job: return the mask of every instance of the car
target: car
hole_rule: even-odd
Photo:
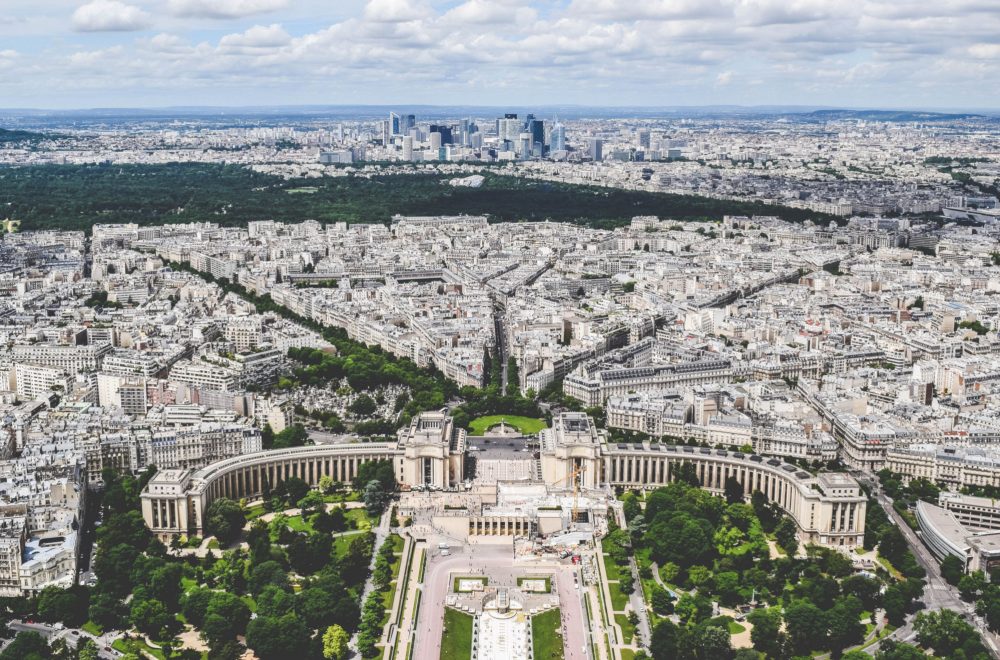
[[[72,630],[71,633],[72,635],[76,635],[76,636],[80,635],[80,631],[78,630]]]

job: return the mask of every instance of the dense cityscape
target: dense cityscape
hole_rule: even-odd
[[[970,660],[1000,660],[1000,45],[1000,14],[988,1],[569,0],[4,0],[0,15],[0,660]]]
[[[997,132],[992,119],[936,116],[891,121],[859,117],[656,120],[498,118],[424,123],[394,112],[385,119],[338,123],[334,129],[122,126],[9,131],[0,179],[52,181],[142,175],[150,200],[173,183],[170,167],[234,166],[280,183],[271,196],[314,196],[323,182],[469,191],[445,209],[495,188],[541,201],[617,190],[676,206],[678,217],[637,216],[617,207],[567,221],[474,214],[395,214],[370,222],[275,218],[162,222],[163,212],[114,203],[107,211],[137,215],[132,223],[41,218],[36,189],[10,187],[1,249],[3,446],[2,595],[10,619],[4,658],[32,652],[62,657],[289,657],[343,657],[780,658],[822,653],[892,658],[941,651],[943,627],[964,658],[995,654],[1000,598],[993,583],[1000,553],[1000,422],[994,398],[998,381]],[[753,200],[768,214],[691,215],[692,194],[723,204]]]

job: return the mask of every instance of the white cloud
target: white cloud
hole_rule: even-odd
[[[364,9],[364,18],[369,21],[377,23],[395,23],[412,21],[427,17],[429,10],[420,4],[407,0],[369,0]]]
[[[167,6],[168,11],[176,16],[221,19],[240,18],[263,13],[278,11],[289,6],[289,0],[169,0]]]
[[[1000,55],[1000,12],[990,11],[997,0],[883,0],[855,0],[845,6],[837,0],[200,0],[0,0],[3,15],[24,18],[21,25],[0,24],[0,47],[31,52],[32,82],[3,79],[4,92],[28,99],[39,90],[67,89],[65,99],[76,99],[73,90],[105,90],[111,99],[132,95],[140,102],[159,89],[187,95],[192,102],[237,98],[260,103],[276,98],[321,102],[330,100],[331,89],[342,102],[620,103],[629,104],[742,102],[859,105],[1000,105],[996,68]],[[38,6],[79,7],[88,29],[131,29],[153,23],[151,12],[167,33],[152,32],[128,44],[119,37],[89,38],[86,52],[71,55],[65,20],[50,19]],[[235,19],[270,11],[276,12],[266,20],[239,22],[237,28],[206,34],[204,18]],[[86,62],[100,62],[84,72]],[[93,7],[116,9],[93,13]],[[134,20],[119,20],[123,12]]]
[[[974,44],[968,48],[969,55],[977,59],[1000,59],[1000,44],[990,43],[992,44],[982,43],[978,44]]]
[[[137,7],[115,0],[94,0],[76,9],[72,17],[72,23],[75,30],[86,32],[124,31],[136,31],[148,28],[151,24],[151,18],[148,13]]]
[[[500,2],[489,0],[469,0],[447,12],[442,18],[460,23],[471,24],[500,24],[523,23],[533,20],[537,17],[537,13],[534,9],[507,2]]]
[[[276,48],[287,45],[291,40],[291,36],[284,30],[280,24],[273,24],[269,26],[257,25],[240,34],[232,34],[222,37],[219,43],[220,49],[237,48]]]

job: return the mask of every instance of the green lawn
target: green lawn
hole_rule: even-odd
[[[456,576],[453,581],[453,591],[457,593],[468,593],[466,592],[461,592],[459,586],[460,588],[460,581],[465,580],[469,580],[478,581],[482,583],[484,587],[488,584],[488,580],[484,577],[470,576]]]
[[[470,435],[481,436],[489,429],[500,424],[502,421],[509,426],[513,427],[523,434],[529,435],[537,433],[547,427],[546,423],[543,419],[526,417],[513,415],[491,415],[475,418],[469,424],[469,429]]]
[[[624,644],[631,644],[635,634],[635,628],[628,619],[627,615],[623,614],[614,614],[615,621],[620,627],[622,631]]]
[[[372,522],[364,508],[354,508],[356,509],[345,510],[345,517],[348,521],[352,521],[357,530],[366,531],[372,528]]]
[[[344,557],[348,552],[349,546],[351,542],[360,532],[355,532],[340,536],[334,537],[334,550],[337,557],[340,558]]]
[[[522,585],[524,581],[539,580],[544,580],[544,593],[551,593],[551,577],[547,576],[525,576],[517,578],[517,582],[518,586]]]
[[[619,568],[616,562],[608,555],[604,553],[603,558],[607,580],[619,580]]]
[[[613,611],[623,611],[628,603],[628,596],[620,590],[618,583],[614,582],[609,582],[609,590],[611,594],[612,604]]]
[[[536,660],[564,660],[564,646],[560,628],[561,626],[560,609],[552,609],[531,618],[533,642],[533,655]]]
[[[467,660],[471,658],[472,642],[473,616],[446,607],[444,618],[444,631],[442,636],[440,660]]]
[[[112,643],[112,648],[124,654],[135,652],[144,651],[158,660],[166,660],[163,652],[159,649],[151,647],[143,641],[138,639],[133,639],[127,642],[123,639],[119,638]]]
[[[300,515],[288,516],[286,521],[287,527],[296,532],[306,532],[311,533],[313,530],[312,525]]]
[[[99,636],[103,634],[103,629],[99,625],[92,621],[89,620],[81,626],[82,630],[91,634],[95,636]]]
[[[736,635],[742,633],[747,629],[742,625],[734,620],[728,622],[727,626],[728,628],[728,632],[732,635]]]

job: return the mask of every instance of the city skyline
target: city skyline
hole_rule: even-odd
[[[605,105],[638,107],[773,104],[867,108],[1000,108],[996,89],[1000,20],[987,3],[962,0],[942,3],[866,1],[845,9],[825,0],[810,0],[788,5],[772,2],[648,2],[640,6],[615,0],[420,2],[416,0],[351,0],[332,7],[324,3],[277,0],[107,0],[47,2],[43,9],[22,0],[11,0],[0,14],[0,83],[5,107],[43,108],[215,106],[345,104]]]

